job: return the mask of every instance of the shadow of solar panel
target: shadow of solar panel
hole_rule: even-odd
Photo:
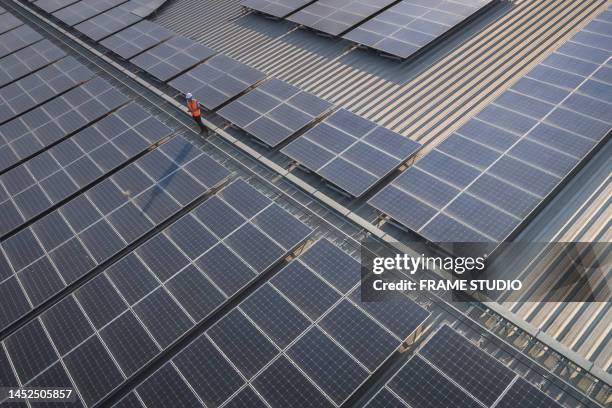
[[[241,3],[241,5],[250,9],[279,18],[284,18],[286,17],[300,8],[314,1],[315,0],[246,0]]]
[[[480,11],[493,1],[489,0],[459,1],[438,1],[429,3],[418,0],[403,0],[396,4],[344,35],[344,38],[369,47],[390,55],[404,59],[409,57],[451,30]]]
[[[331,35],[338,35],[365,20],[369,17],[395,2],[394,0],[377,0],[373,1],[353,0],[319,0],[288,17],[289,20]]]
[[[160,80],[165,82],[214,55],[215,51],[205,46],[185,37],[174,37],[161,44],[160,44],[132,59],[131,62],[151,75]]]
[[[125,59],[129,59],[146,50],[176,35],[173,32],[155,23],[145,20],[137,23],[101,41],[100,44],[112,51],[116,54]]]
[[[410,141],[406,142],[402,137],[342,108],[283,149],[282,152],[343,190],[355,197],[361,196],[375,184],[404,162],[420,148],[420,144]]]

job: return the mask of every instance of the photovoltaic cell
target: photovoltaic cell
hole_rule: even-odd
[[[394,0],[377,0],[373,1],[353,0],[319,0],[314,3],[300,10],[288,18],[288,20],[317,30],[332,35],[339,35],[355,26],[386,7],[394,3]]]
[[[83,0],[64,8],[53,13],[53,16],[69,26],[74,26],[88,19],[115,7],[125,2],[127,0]]]
[[[218,114],[236,126],[248,132],[271,147],[275,147],[300,130],[330,109],[332,105],[326,101],[277,79],[271,79],[254,90],[219,110]],[[266,100],[265,108],[262,108],[262,99]]]
[[[441,374],[419,357],[415,356],[407,362],[393,378],[389,381],[388,386],[391,390],[411,406],[416,406],[426,408],[437,408],[441,406],[449,406],[461,408],[477,408],[482,406],[469,396],[447,379]]]
[[[286,17],[300,8],[312,3],[315,0],[246,0],[241,3],[241,5],[253,10],[279,18],[284,18]]]
[[[353,196],[358,197],[362,195],[383,178],[398,167],[420,149],[421,145],[409,139],[380,127],[369,121],[344,109],[340,109],[284,148],[282,152],[310,170],[316,173]],[[329,142],[342,139],[348,140],[339,148],[328,144]]]
[[[403,0],[347,33],[344,38],[394,56],[402,58],[408,58],[476,13],[492,0],[455,0],[445,1]]]
[[[132,63],[159,80],[165,82],[180,74],[214,55],[215,51],[186,37],[179,36],[170,39],[154,47],[132,59]]]
[[[52,13],[60,9],[80,1],[81,0],[38,0],[34,2],[34,5],[38,7],[44,11],[48,13]]]
[[[480,350],[461,335],[445,324],[427,343],[419,352],[422,356],[487,406],[492,405],[517,375],[485,352]]]
[[[4,57],[0,61],[0,86],[4,86],[66,56],[66,53],[48,40],[45,39]]]
[[[139,5],[128,1],[128,2],[107,11],[94,17],[77,24],[74,28],[89,38],[95,41],[99,41],[135,23],[139,22],[142,18],[130,12]]]
[[[92,121],[101,117],[126,102],[127,98],[104,80],[95,78],[86,83],[73,89],[54,99],[49,101],[19,117],[0,126],[0,135],[4,138],[0,142],[0,171],[3,171],[23,160],[28,158],[43,150],[48,146],[61,140],[71,133],[80,129]]]
[[[155,23],[145,20],[137,23],[101,41],[100,44],[124,59],[129,59],[146,50],[176,35],[173,32]]]
[[[520,377],[508,390],[497,404],[496,407],[505,408],[516,407],[518,406],[528,408],[559,408],[561,405],[540,391]]]
[[[169,84],[183,94],[192,93],[206,110],[213,110],[250,88],[265,77],[263,73],[224,55],[218,55],[213,57],[169,82]]]
[[[40,70],[16,81],[0,89],[0,123],[3,123],[43,103],[72,88],[92,78],[93,74],[90,70],[71,57],[67,57]]]
[[[587,26],[517,83],[440,145],[371,199],[369,203],[404,226],[417,232],[431,241],[444,241],[471,240],[503,242],[535,210],[609,132],[612,125],[610,104],[612,100],[612,88],[606,81],[604,72],[608,69],[604,64],[612,52],[600,44],[597,31],[612,26],[611,22],[596,18],[593,25]],[[426,180],[435,180],[434,185],[444,186],[443,182],[457,188],[454,192],[445,186],[444,199],[439,193],[434,197],[431,190],[415,189]],[[417,211],[424,203],[434,206],[435,210]]]
[[[0,35],[0,58],[4,57],[27,46],[39,41],[44,38],[37,32],[27,25],[22,25],[12,30]]]
[[[24,24],[22,21],[10,13],[0,14],[0,35],[11,30]]]

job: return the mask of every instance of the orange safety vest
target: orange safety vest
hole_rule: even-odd
[[[187,101],[187,106],[193,117],[200,117],[201,115],[200,109],[195,99],[192,99]]]

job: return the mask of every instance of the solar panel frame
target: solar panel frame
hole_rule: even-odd
[[[160,81],[166,82],[198,64],[215,55],[215,51],[186,37],[178,36],[165,41],[133,58],[129,61]]]
[[[353,0],[319,0],[314,3],[298,11],[287,18],[288,20],[308,27],[330,35],[339,35],[345,32],[364,21],[372,15],[379,12],[395,2],[397,0],[377,0],[373,1]]]
[[[389,55],[403,59],[409,58],[475,15],[492,2],[491,0],[464,1],[460,0],[454,0],[429,3],[418,0],[403,0],[345,34],[343,38],[347,39]]]
[[[173,32],[155,23],[145,20],[143,20],[102,40],[100,44],[124,59],[128,60],[162,42],[175,36]]]
[[[130,12],[133,7],[129,7],[130,1],[84,21],[74,26],[75,29],[92,40],[98,42],[111,35],[142,20],[142,18]]]
[[[218,111],[219,115],[237,127],[244,130],[271,147],[276,147],[329,111],[333,105],[326,101],[277,79],[273,78],[252,91],[227,105]],[[265,107],[262,107],[260,95],[267,100]]]
[[[12,30],[0,35],[0,58],[2,58],[17,51],[43,39],[43,37],[29,26],[24,24]]]
[[[340,109],[312,128],[281,150],[283,153],[348,193],[355,198],[363,195],[382,179],[392,172],[419,150],[421,145],[393,132],[387,130],[367,120],[344,109]],[[380,132],[385,132],[387,138],[396,140],[382,144],[380,138],[373,136]],[[321,145],[341,139],[345,139],[340,146],[327,146]],[[375,154],[355,154],[355,149],[364,150]],[[398,144],[405,149],[397,149]]]
[[[52,13],[53,16],[67,25],[72,27],[84,21],[96,16],[121,4],[126,2],[128,0],[82,0],[77,3],[72,4],[66,7]]]
[[[4,13],[0,15],[0,34],[2,34],[20,26],[25,23],[10,13]]]
[[[444,206],[420,214],[415,222],[400,203],[404,200],[429,203],[430,198],[405,186],[419,184],[414,172],[403,173],[369,201],[372,206],[431,241],[441,240],[445,242],[467,240],[490,242],[503,242],[515,232],[525,220],[551,194],[610,131],[612,122],[609,118],[612,88],[597,77],[611,53],[591,52],[592,40],[588,27],[573,37],[548,58],[526,74],[524,78],[448,138],[466,148],[456,146],[445,148],[443,143],[415,164],[416,169],[457,188],[454,197],[446,197]],[[475,205],[460,205],[461,209],[453,204],[457,198],[468,199]],[[462,136],[477,144],[468,144]],[[482,153],[474,155],[475,147]],[[506,202],[499,197],[505,197],[511,202]]]
[[[265,78],[265,74],[225,55],[219,54],[172,80],[168,84],[183,94],[192,93],[202,107],[208,110],[214,110],[240,94]]]
[[[36,154],[92,121],[119,107],[127,101],[126,97],[105,81],[99,78],[95,78],[87,82],[13,120],[1,125],[0,129],[5,140],[0,145],[0,156],[6,157],[0,161],[0,173],[23,160]],[[17,129],[8,133],[7,129]],[[55,111],[62,112],[56,115]]]
[[[316,0],[246,0],[241,2],[241,5],[255,11],[279,18],[285,18],[299,9],[314,2]]]
[[[95,74],[72,57],[66,57],[18,80],[0,89],[0,123],[4,123],[25,112],[50,100],[64,92],[91,79]]]
[[[45,38],[44,40],[24,48],[0,59],[0,87],[4,86],[61,59],[67,55],[64,51]]]

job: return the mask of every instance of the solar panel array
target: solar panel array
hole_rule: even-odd
[[[362,195],[387,175],[398,167],[420,149],[421,145],[344,109],[340,109],[284,148],[282,152],[304,166],[353,196],[358,197]]]
[[[300,89],[278,79],[272,79],[221,109],[218,113],[220,116],[264,142],[269,146],[275,147],[312,122],[330,109],[332,104]]]
[[[489,241],[502,243],[529,216],[612,129],[612,90],[610,33],[612,23],[600,16],[593,21],[470,121],[370,200],[370,204],[392,217],[395,221],[435,242]]]
[[[343,38],[359,43],[388,54],[402,58],[407,58],[449,31],[462,22],[476,13],[493,0],[403,0],[344,35]]]
[[[246,0],[240,3],[241,5],[256,11],[280,18],[284,18],[301,8],[309,4],[314,2],[314,0]]]
[[[62,95],[0,126],[0,173],[59,141],[65,137],[127,102],[127,98],[107,82],[97,77],[85,84],[73,89]]]
[[[77,389],[88,407],[94,404],[145,365],[250,282],[271,265],[279,260],[311,233],[310,229],[243,181],[237,180],[156,235],[45,313],[38,319],[6,339],[11,359],[21,366],[23,353],[14,349],[15,342],[26,334],[44,327],[49,334],[42,342],[55,345],[58,353],[29,368],[18,371],[19,379],[25,384],[61,357],[75,381]],[[89,382],[81,371],[96,366],[104,366],[104,381]],[[24,347],[34,346],[41,351],[40,344],[26,343]],[[117,369],[111,362],[111,356],[118,363]],[[231,269],[218,269],[231,264]],[[200,168],[205,173],[211,168]]]
[[[107,38],[99,43],[116,54],[125,59],[129,59],[146,50],[174,36],[173,32],[155,23],[143,20],[138,23]]]
[[[24,24],[22,21],[10,13],[5,13],[0,15],[0,35]]]
[[[130,11],[138,5],[132,5],[128,2],[80,23],[75,26],[74,28],[94,41],[99,41],[143,19]]]
[[[1,246],[3,255],[0,289],[0,299],[6,299],[6,307],[0,319],[0,328],[4,328],[42,302],[75,282],[109,259],[227,178],[229,174],[227,170],[182,137],[178,136],[131,163],[85,192],[2,242]],[[103,299],[98,292],[95,296]]]
[[[186,37],[178,36],[166,41],[133,58],[130,62],[142,69],[159,80],[165,82],[171,79],[214,55],[215,51]]]
[[[0,59],[0,86],[4,86],[24,76],[58,60],[66,56],[66,53],[46,39],[11,54]]]
[[[29,110],[92,78],[93,74],[90,70],[71,57],[67,57],[10,84],[0,88],[0,123],[4,123]]]
[[[177,404],[183,406],[201,401],[207,406],[245,404],[250,407],[262,406],[264,400],[272,407],[305,406],[338,406],[348,398],[364,380],[397,349],[403,338],[418,327],[428,315],[426,311],[406,298],[399,303],[381,303],[379,312],[389,315],[398,304],[402,308],[404,324],[400,327],[377,320],[352,294],[358,289],[360,274],[359,264],[327,240],[320,240],[192,342],[170,361],[135,388],[137,394],[147,405],[172,392],[180,395]],[[218,286],[225,287],[233,278],[222,278],[218,268],[212,263],[205,271],[216,271]],[[226,263],[225,271],[235,270]]]
[[[365,20],[372,15],[392,4],[397,0],[319,0],[314,3],[302,9],[288,17],[288,20],[331,35],[339,35]]]
[[[6,198],[0,197],[0,210],[8,216],[0,222],[0,236],[4,236],[40,214],[59,204],[70,196],[94,182],[101,177],[122,165],[171,133],[170,129],[154,118],[136,104],[130,104],[81,131],[72,137],[58,144],[0,176],[0,190],[4,188]]]
[[[0,36],[0,58],[2,58],[29,45],[44,39],[40,34],[27,25],[22,25],[1,35]]]
[[[265,78],[265,74],[249,66],[224,55],[218,55],[199,65],[168,83],[183,94],[191,93],[197,98],[202,106],[209,110],[213,110],[237,96],[261,80]]]
[[[61,21],[65,24],[70,26],[74,26],[88,19],[126,2],[126,0],[82,0],[69,6],[61,9],[53,13],[53,16]]]
[[[32,3],[36,6],[48,13],[52,13],[58,10],[75,3],[79,2],[81,0],[39,0]]]
[[[443,325],[422,348],[417,355],[411,358],[366,405],[367,408],[390,407],[413,407],[436,408],[442,406],[477,408],[482,407],[528,407],[561,408],[559,404],[531,385],[493,357],[480,349],[447,325]]]

